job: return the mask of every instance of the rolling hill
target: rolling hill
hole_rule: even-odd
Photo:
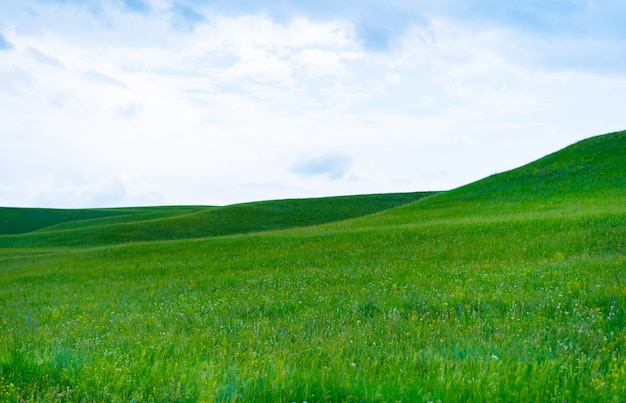
[[[64,210],[0,208],[0,222],[5,221],[6,233],[13,233],[26,228],[35,230],[22,233],[0,236],[0,247],[81,246],[94,246],[119,243],[207,237],[249,233],[315,225],[357,217],[399,206],[433,194],[433,192],[417,192],[305,199],[279,200],[240,204],[221,207],[178,206],[108,209]]]
[[[229,401],[335,401],[623,401],[626,391],[626,261],[623,250],[626,237],[626,131],[589,138],[522,167],[450,191],[431,194],[264,202],[222,207],[194,207],[105,210],[60,213],[27,225],[16,218],[0,240],[0,326],[7,331],[0,334],[0,401]]]

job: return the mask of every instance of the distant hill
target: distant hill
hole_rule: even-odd
[[[179,206],[91,209],[56,209],[0,208],[0,247],[92,246],[130,242],[183,239],[242,234],[332,223],[362,217],[358,220],[343,224],[341,228],[377,225],[419,224],[454,217],[479,217],[484,220],[504,212],[510,217],[532,211],[536,213],[562,208],[565,202],[573,208],[584,204],[586,199],[593,198],[595,208],[605,203],[604,209],[622,209],[626,207],[612,202],[610,195],[625,195],[626,189],[626,131],[589,138],[519,168],[492,176],[447,192],[421,192],[265,201],[217,207],[207,206]],[[597,198],[598,194],[605,194],[606,198]]]
[[[39,246],[94,246],[115,243],[195,238],[249,233],[323,224],[358,217],[392,208],[430,196],[434,192],[416,192],[332,197],[322,198],[277,200],[213,207],[191,206],[69,210],[0,208],[0,223],[4,224],[1,231],[6,236],[0,236],[0,247]]]

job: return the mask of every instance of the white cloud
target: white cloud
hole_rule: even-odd
[[[316,76],[333,75],[345,75],[347,71],[344,64],[341,59],[347,55],[330,51],[326,51],[321,49],[305,49],[294,56],[293,60],[310,75]],[[353,54],[349,54],[348,57],[352,59],[357,57],[359,57]]]
[[[259,82],[271,82],[285,85],[289,85],[291,81],[292,69],[287,60],[281,60],[278,56],[263,49],[251,48],[245,48],[240,50],[238,55],[240,60],[221,74],[221,78],[226,81],[249,79]]]
[[[312,157],[307,156],[296,161],[291,167],[291,171],[301,176],[308,177],[312,177],[321,175],[325,175],[332,180],[340,179],[346,175],[350,167],[350,157],[339,153],[327,153],[323,155]]]
[[[0,134],[0,188],[13,190],[0,193],[0,205],[88,206],[98,204],[220,204],[269,198],[450,188],[529,161],[589,135],[621,129],[621,105],[626,104],[626,83],[623,72],[604,74],[567,62],[566,54],[573,52],[574,45],[565,38],[552,41],[534,33],[503,26],[481,26],[441,16],[390,32],[386,48],[372,51],[362,46],[357,23],[346,18],[289,17],[280,22],[266,14],[220,14],[196,3],[185,26],[172,26],[173,10],[170,1],[106,3],[97,15],[67,4],[43,5],[37,3],[38,17],[0,26],[12,48],[0,53]],[[593,39],[587,44],[601,53],[622,49],[615,42]],[[565,69],[553,60],[565,60]],[[559,51],[564,57],[551,58]]]
[[[115,108],[116,113],[121,117],[126,119],[130,119],[134,118],[141,112],[142,106],[140,103],[133,102],[128,104],[120,106]]]
[[[133,182],[132,178],[124,177],[113,177],[91,178],[47,175],[31,185],[33,190],[27,195],[27,200],[30,205],[44,205],[66,208],[80,208],[85,206],[104,207],[113,207],[123,205],[129,206],[151,204],[158,204],[163,200],[159,192],[142,184]]]
[[[95,70],[83,72],[83,76],[89,80],[110,85],[117,86],[123,88],[128,89],[127,85],[119,80],[113,77],[100,72]]]
[[[286,24],[278,24],[266,15],[255,15],[232,17],[212,16],[211,23],[202,29],[200,34],[217,33],[207,44],[214,48],[227,48],[268,47],[276,49],[287,48],[302,48],[316,46],[327,46],[337,48],[353,45],[354,35],[352,26],[348,23],[340,21],[314,22],[302,17],[295,18]]]
[[[42,52],[34,48],[30,47],[29,46],[28,50],[31,56],[36,60],[41,63],[60,68],[65,68],[61,62],[57,59]]]

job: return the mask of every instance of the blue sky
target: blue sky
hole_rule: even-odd
[[[27,0],[0,4],[0,206],[81,207],[177,204],[225,204],[266,199],[450,189],[526,163],[586,137],[626,128],[623,107],[626,101],[626,3],[620,0],[488,1],[482,0],[294,1],[122,0]]]

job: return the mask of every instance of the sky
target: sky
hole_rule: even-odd
[[[626,3],[622,0],[322,0],[314,1],[292,0],[13,0],[0,2],[0,206],[76,208],[157,205],[221,205],[260,200],[451,189],[530,162],[587,137],[626,129]]]

